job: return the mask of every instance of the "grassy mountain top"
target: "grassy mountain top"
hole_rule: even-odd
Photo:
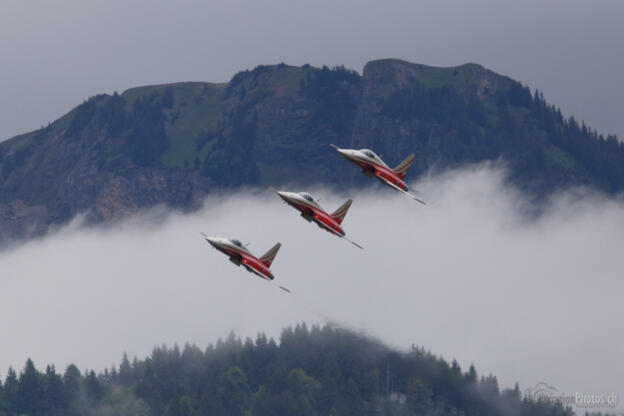
[[[335,187],[360,186],[369,180],[332,152],[327,143],[348,147],[375,149],[392,166],[414,151],[416,158],[407,179],[414,179],[424,172],[503,158],[510,165],[510,181],[533,197],[541,198],[558,189],[580,185],[593,186],[608,193],[624,190],[624,147],[614,136],[604,137],[573,118],[565,119],[558,109],[520,83],[472,63],[443,69],[388,58],[367,63],[362,75],[342,67],[264,65],[238,73],[226,84],[190,82],[132,88],[120,94],[93,96],[47,127],[0,142],[0,242],[6,238],[42,234],[50,223],[63,223],[83,211],[91,221],[108,221],[143,208],[162,203],[183,209],[195,209],[212,189],[248,186],[328,184]]]
[[[427,88],[439,88],[447,85],[459,89],[461,89],[475,81],[475,77],[481,74],[487,74],[496,77],[503,78],[499,75],[486,69],[481,65],[473,63],[467,63],[462,65],[451,67],[437,67],[414,63],[409,62],[397,59],[382,59],[368,62],[364,69],[364,74],[370,71],[377,72],[407,70],[413,78],[410,81],[416,80]],[[508,79],[509,83],[512,80]]]

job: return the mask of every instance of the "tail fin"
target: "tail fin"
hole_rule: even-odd
[[[414,153],[412,153],[394,169],[393,170],[394,173],[398,175],[403,180],[405,176],[415,158],[415,157]]]
[[[270,268],[271,265],[280,247],[281,247],[281,243],[278,242],[261,257],[260,256],[259,261],[263,263],[265,265]]]
[[[334,212],[330,215],[340,224],[341,224],[348,210],[352,203],[352,199],[349,199]]]

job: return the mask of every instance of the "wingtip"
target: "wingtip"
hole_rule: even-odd
[[[363,247],[357,243],[351,240],[344,236],[340,237],[347,241],[351,243],[353,245],[363,250]]]
[[[424,205],[427,205],[424,201],[420,199],[411,193],[406,191],[401,191],[403,192],[412,199]]]

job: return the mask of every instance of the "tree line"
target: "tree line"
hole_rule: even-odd
[[[86,370],[82,372],[74,365],[69,365],[61,375],[50,365],[41,373],[29,358],[19,375],[11,368],[0,386],[0,415],[165,415],[169,416],[212,415],[304,415],[504,415],[573,415],[572,410],[559,404],[535,402],[523,397],[517,384],[513,389],[500,389],[495,376],[479,376],[473,365],[464,372],[456,361],[450,363],[417,346],[402,352],[391,349],[377,341],[351,331],[331,326],[309,328],[304,324],[283,330],[279,342],[260,334],[254,339],[241,340],[233,334],[204,349],[188,344],[183,348],[162,346],[154,349],[148,358],[130,361],[125,353],[119,366],[98,373]]]

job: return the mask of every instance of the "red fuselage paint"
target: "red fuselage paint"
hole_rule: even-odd
[[[287,201],[289,204],[298,210],[305,216],[323,227],[329,228],[335,232],[340,235],[345,235],[345,234],[340,224],[329,214],[324,211],[312,206],[291,199]]]
[[[254,272],[261,277],[271,280],[273,280],[273,276],[270,271],[269,268],[254,256],[243,250],[229,246],[219,245],[214,245],[215,248],[227,255],[232,259],[236,259],[239,263],[245,267],[250,271]]]
[[[408,189],[403,179],[396,174],[390,169],[385,166],[369,161],[358,158],[347,158],[352,162],[359,166],[363,169],[364,173],[369,173],[373,175],[381,177],[397,186],[405,191],[409,190]]]

